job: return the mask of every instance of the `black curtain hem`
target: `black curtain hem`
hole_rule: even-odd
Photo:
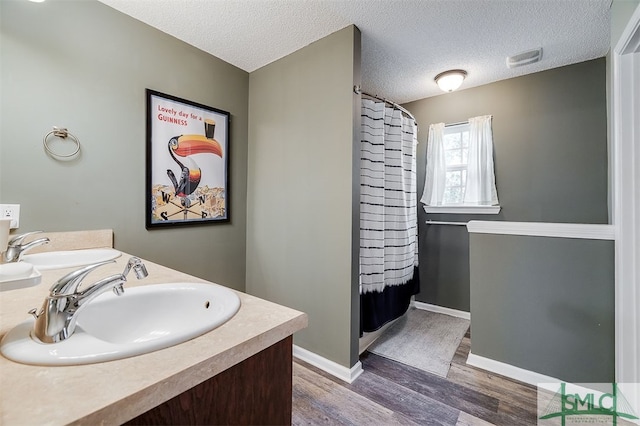
[[[418,268],[415,267],[413,278],[405,284],[392,286],[388,286],[381,292],[371,292],[360,295],[360,335],[362,338],[363,332],[372,332],[377,330],[389,322],[401,317],[409,308],[411,296],[420,293],[420,286]]]

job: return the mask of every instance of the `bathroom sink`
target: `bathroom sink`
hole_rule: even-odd
[[[22,260],[33,265],[36,269],[41,271],[45,270],[60,269],[81,266],[111,260],[119,257],[122,253],[118,250],[107,248],[100,249],[91,249],[60,251],[55,251],[32,254],[26,254],[22,256]]]
[[[113,292],[104,293],[88,304],[78,315],[76,331],[72,336],[59,343],[44,344],[31,337],[34,320],[30,319],[19,324],[7,333],[0,344],[0,352],[7,358],[20,363],[40,365],[74,365],[95,363],[131,357],[173,346],[199,336],[223,324],[234,316],[240,306],[240,298],[228,288],[213,284],[189,283],[167,283],[127,288],[122,296],[116,296]]]

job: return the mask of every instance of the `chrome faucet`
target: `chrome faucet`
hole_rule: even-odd
[[[25,238],[31,235],[40,233],[43,231],[34,231],[15,236],[7,242],[7,250],[1,255],[0,263],[7,263],[20,261],[24,253],[32,248],[40,245],[47,244],[50,242],[49,238],[44,237],[25,244],[23,242]]]
[[[44,343],[57,343],[70,337],[75,331],[78,314],[82,311],[84,307],[99,295],[109,290],[113,290],[118,297],[124,293],[124,285],[127,280],[128,273],[133,269],[138,280],[149,276],[145,266],[139,258],[131,256],[122,274],[117,274],[104,278],[81,290],[77,290],[85,276],[99,267],[116,261],[112,260],[89,265],[68,274],[52,285],[49,296],[45,298],[39,314],[35,308],[29,311],[36,319],[33,330],[31,335]]]

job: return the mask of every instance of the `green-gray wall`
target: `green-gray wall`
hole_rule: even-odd
[[[573,383],[610,383],[615,380],[614,283],[614,241],[508,235],[470,234],[470,245],[472,342],[471,352],[476,355]]]
[[[422,194],[424,183],[426,149],[429,124],[459,122],[478,115],[492,114],[496,182],[501,211],[498,215],[425,214],[421,204],[419,212],[420,271],[422,290],[415,300],[465,311],[470,309],[468,236],[465,228],[460,226],[426,225],[424,220],[464,221],[475,220],[493,220],[606,224],[608,220],[607,201],[607,129],[605,59],[601,58],[417,101],[403,105],[416,116],[419,127],[418,166],[418,192]]]
[[[23,1],[3,0],[0,4],[1,26],[1,79],[0,202],[21,204],[21,232],[39,229],[54,231],[113,228],[117,248],[182,271],[240,290],[245,289],[246,182],[249,74],[243,71],[96,1],[72,1],[52,0],[39,4]],[[230,223],[145,231],[145,88],[149,88],[231,112],[230,175]],[[67,128],[80,139],[82,146],[81,158],[68,162],[56,161],[46,155],[42,145],[42,138],[54,125]]]
[[[359,307],[357,300],[357,268],[354,264],[354,218],[358,215],[353,204],[359,182],[354,180],[354,127],[360,108],[354,101],[353,86],[358,83],[360,39],[359,29],[349,26],[250,74],[247,246],[247,292],[254,295],[306,312],[309,316],[309,327],[295,335],[295,344],[346,367],[352,367],[357,361],[357,351]]]

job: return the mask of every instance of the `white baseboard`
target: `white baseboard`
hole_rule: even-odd
[[[437,313],[440,313],[468,320],[470,320],[470,312],[461,311],[450,308],[439,306],[417,301],[414,301],[414,307],[417,309],[425,310]]]
[[[535,386],[551,383],[558,383],[564,381],[559,379],[513,366],[502,362],[476,355],[470,352],[468,356],[467,363],[469,365],[495,373]]]
[[[350,369],[334,362],[315,353],[307,350],[296,345],[293,345],[293,356],[318,368],[347,383],[351,383],[357,379],[363,371],[361,362],[359,361]]]
[[[584,395],[591,393],[595,395],[596,401],[603,395],[603,391],[595,390],[594,384],[575,384],[556,378],[527,370],[491,359],[469,353],[467,364],[479,368],[522,382],[529,384],[548,391],[554,393],[558,392],[560,383],[566,383],[568,394],[578,393]],[[628,401],[633,401],[633,398],[640,393],[640,384],[632,383],[621,383],[617,385],[628,399]],[[635,424],[640,425],[640,419],[633,420],[625,419],[625,424]]]

